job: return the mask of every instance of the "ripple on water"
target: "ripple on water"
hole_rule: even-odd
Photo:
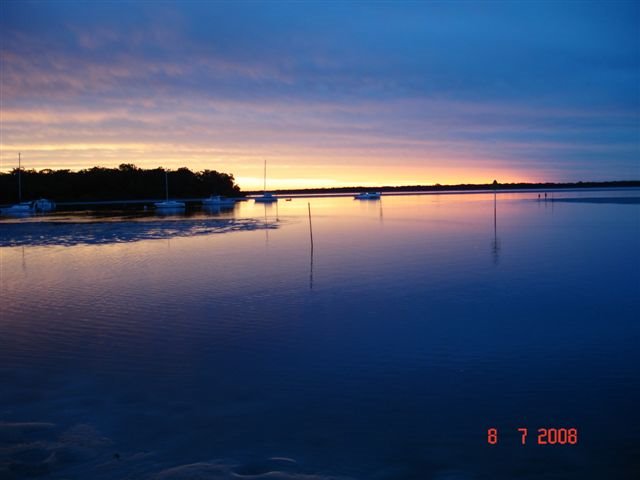
[[[286,457],[273,457],[262,460],[240,463],[228,460],[210,460],[168,467],[162,465],[160,455],[153,452],[132,452],[120,451],[113,440],[103,435],[90,424],[77,424],[65,429],[52,423],[40,422],[0,422],[0,479],[13,480],[54,475],[61,478],[92,478],[96,479],[135,478],[158,480],[235,480],[245,479],[294,480],[349,480],[345,477],[339,477],[307,472],[296,460]]]
[[[273,457],[260,462],[253,462],[241,465],[228,464],[221,461],[196,463],[174,467],[162,471],[154,476],[154,480],[212,480],[216,479],[225,480],[255,479],[284,480],[349,480],[345,477],[339,477],[316,474],[303,473],[295,460],[283,457]]]

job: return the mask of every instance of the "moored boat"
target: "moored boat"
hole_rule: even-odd
[[[278,198],[272,193],[266,191],[266,158],[264,161],[264,182],[263,195],[259,197],[255,197],[254,199],[256,203],[268,203],[277,202]]]
[[[231,206],[235,205],[236,201],[235,199],[225,197],[219,195],[211,196],[201,201],[204,206],[216,206],[214,207],[223,206]]]
[[[172,200],[165,200],[167,201],[157,202],[154,204],[156,208],[163,209],[183,209],[185,208],[185,204],[186,203]]]
[[[377,200],[381,198],[381,192],[363,192],[354,196],[354,199],[363,200]]]
[[[18,168],[17,172],[18,184],[18,203],[6,208],[2,209],[1,213],[5,215],[25,215],[36,212],[46,212],[55,209],[55,203],[50,200],[42,198],[34,201],[22,201],[21,164],[21,154],[18,152]]]
[[[15,204],[9,207],[1,209],[1,213],[4,215],[14,216],[21,215],[26,215],[30,214],[34,212],[32,202],[20,202],[22,203]]]
[[[32,204],[33,209],[37,212],[46,212],[54,210],[56,206],[55,202],[44,198],[40,198],[40,199],[33,201]]]
[[[165,170],[165,191],[166,197],[165,201],[155,202],[154,205],[157,209],[165,211],[174,211],[181,210],[185,208],[185,203],[173,200],[169,200],[168,179],[168,171]]]
[[[271,193],[269,192],[264,192],[262,196],[254,198],[255,202],[260,203],[266,203],[277,202],[278,198]]]

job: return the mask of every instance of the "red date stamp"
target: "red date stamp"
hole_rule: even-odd
[[[533,439],[528,438],[530,429],[522,427],[517,429],[520,435],[520,443],[525,446],[528,442],[540,445],[576,445],[578,442],[578,428],[537,428],[537,437],[533,434]],[[497,445],[499,442],[499,433],[497,428],[489,428],[487,431],[487,443],[490,445]]]

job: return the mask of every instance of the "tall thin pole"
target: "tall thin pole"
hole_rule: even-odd
[[[266,193],[266,172],[267,167],[266,158],[264,161],[264,178],[263,193],[267,194]]]
[[[498,210],[497,208],[496,193],[494,189],[493,194],[493,232],[494,236],[495,236],[498,229]]]
[[[312,225],[311,216],[310,203],[308,203],[308,209],[309,223],[310,235],[311,249],[313,252],[313,246],[314,246],[313,242],[313,238]]]
[[[21,203],[22,196],[21,193],[21,154],[19,151],[19,157],[18,176],[18,189],[19,203]]]
[[[497,196],[496,198],[497,192],[498,184],[497,180],[494,179],[492,186],[494,195],[494,237],[496,236],[497,228]]]
[[[496,192],[494,189],[494,237],[492,246],[492,250],[494,259],[494,264],[497,264],[499,259],[498,254],[499,256],[499,244],[497,236],[497,201]]]

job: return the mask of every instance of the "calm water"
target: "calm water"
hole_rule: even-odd
[[[0,478],[129,479],[524,479],[640,478],[640,325],[640,190],[554,192],[554,202],[537,201],[537,193],[498,194],[469,194],[383,197],[382,202],[334,198],[281,200],[277,207],[244,202],[231,211],[160,217],[145,213],[70,213],[1,222],[0,389]],[[536,445],[539,427],[578,428],[578,445]],[[310,250],[307,200],[312,204],[314,250]],[[499,429],[498,445],[487,443],[487,428]],[[519,427],[529,428],[523,447]]]

